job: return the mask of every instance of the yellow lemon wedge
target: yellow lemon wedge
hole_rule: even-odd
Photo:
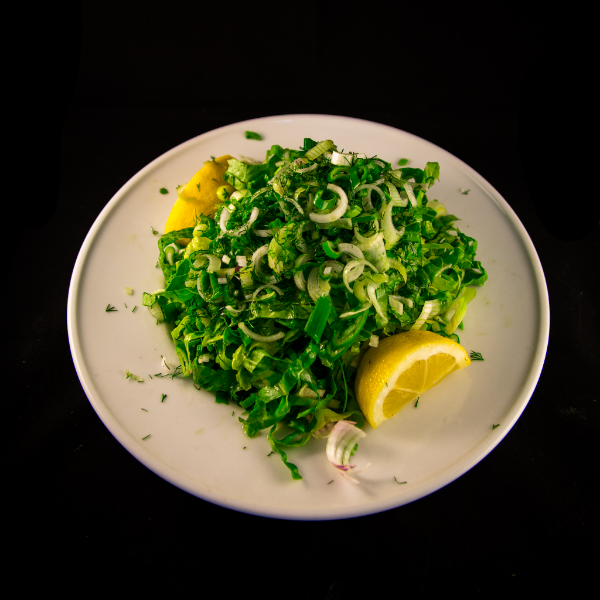
[[[403,407],[440,382],[453,371],[467,367],[471,362],[466,350],[460,345],[452,340],[428,331],[411,330],[381,340],[377,347],[369,348],[360,362],[355,382],[355,390],[358,403],[368,423],[375,429],[395,414]]]
[[[217,196],[217,189],[227,183],[223,180],[223,175],[228,167],[227,161],[233,157],[229,155],[224,155],[213,160],[205,162],[204,166],[199,170],[185,186],[181,186],[177,191],[178,198],[173,206],[165,226],[165,233],[178,230],[196,225],[197,217],[201,214],[212,217],[220,201]],[[182,243],[186,240],[177,240]]]

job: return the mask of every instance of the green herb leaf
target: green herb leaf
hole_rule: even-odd
[[[117,309],[109,304],[108,304],[105,310],[107,312],[117,312]]]
[[[262,140],[262,138],[260,134],[250,131],[245,131],[245,135],[246,139],[261,140]]]
[[[163,187],[162,188],[161,187],[159,191],[160,193],[160,194],[164,195],[169,193],[167,189]]]

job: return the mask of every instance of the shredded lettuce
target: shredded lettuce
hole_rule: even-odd
[[[201,215],[196,226],[163,235],[158,241],[159,263],[166,281],[164,291],[143,294],[143,302],[157,321],[169,324],[183,376],[193,379],[197,386],[215,393],[217,403],[235,402],[245,410],[239,419],[246,434],[251,437],[266,429],[271,450],[278,453],[294,479],[302,479],[297,467],[288,461],[285,449],[304,445],[338,421],[350,419],[360,427],[365,423],[354,394],[354,378],[362,355],[375,340],[417,327],[460,341],[455,331],[461,328],[468,304],[475,296],[474,286],[484,285],[488,274],[476,258],[477,242],[456,228],[457,217],[447,213],[445,206],[425,195],[440,177],[440,164],[429,161],[424,169],[402,166],[394,170],[386,160],[354,153],[339,153],[331,139],[318,142],[307,138],[298,150],[273,145],[260,165],[230,158],[224,179],[238,190],[211,218]]]

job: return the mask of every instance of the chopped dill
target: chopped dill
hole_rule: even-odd
[[[108,304],[105,310],[107,312],[117,312],[117,309],[109,304]]]
[[[499,427],[500,424],[494,424],[492,427],[492,429],[494,429],[498,427]]]
[[[152,227],[154,226],[151,226],[151,231],[153,235],[157,235],[158,233],[159,232]]]
[[[394,477],[394,481],[399,484],[406,484],[407,482],[408,481],[399,482],[395,476]]]
[[[164,402],[164,401],[167,396],[167,394],[162,394],[161,403]]]
[[[144,440],[145,440],[151,437],[151,434],[149,434],[143,438],[141,439]]]
[[[471,351],[470,355],[470,359],[473,361],[484,361],[484,358],[483,358],[481,353],[475,351]]]

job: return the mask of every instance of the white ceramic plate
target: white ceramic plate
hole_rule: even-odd
[[[68,326],[71,351],[80,381],[95,411],[119,442],[144,465],[179,488],[218,505],[253,514],[287,519],[334,519],[370,514],[406,504],[433,492],[456,479],[485,457],[512,428],[530,399],[543,366],[549,334],[549,302],[542,268],[531,240],[512,209],[488,182],[452,154],[414,135],[381,124],[344,117],[321,115],[289,115],[258,119],[230,125],[199,136],[165,153],[133,177],[106,205],[84,241],[73,272],[68,301]],[[288,451],[288,458],[298,466],[304,480],[294,481],[277,455],[271,455],[266,435],[247,439],[237,418],[243,411],[235,405],[216,404],[212,395],[196,389],[191,380],[148,377],[163,371],[161,355],[173,366],[178,362],[165,326],[157,326],[142,303],[142,293],[164,287],[161,271],[155,268],[158,236],[152,234],[151,227],[161,233],[175,198],[175,186],[186,183],[210,156],[228,154],[262,160],[272,143],[298,149],[306,138],[334,140],[339,148],[378,156],[394,163],[401,158],[410,158],[410,165],[424,168],[427,161],[439,161],[442,175],[428,196],[445,203],[450,212],[460,217],[459,228],[479,242],[477,256],[489,273],[489,279],[470,304],[460,336],[464,348],[481,352],[485,360],[453,374],[422,398],[417,408],[410,406],[375,431],[366,425],[355,462],[371,464],[356,485],[338,475],[325,457],[326,440],[312,440],[303,448]],[[262,134],[262,141],[244,139],[246,129]],[[145,378],[142,384],[126,378],[126,369]],[[158,193],[163,186],[171,192],[167,196]],[[125,294],[125,286],[133,288],[132,296]],[[118,311],[104,312],[109,303]]]

